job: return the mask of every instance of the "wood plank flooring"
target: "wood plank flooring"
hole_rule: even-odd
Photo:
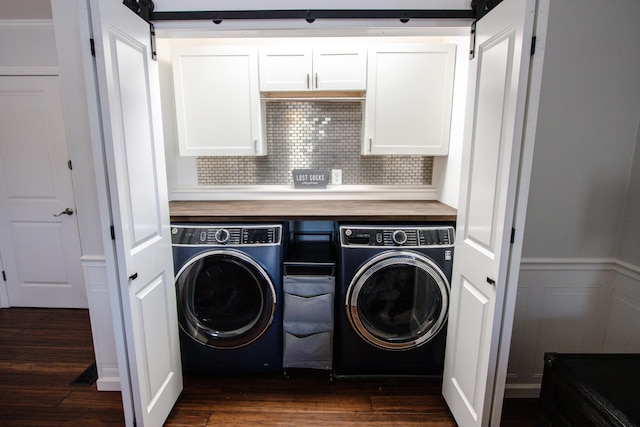
[[[94,360],[94,354],[89,319],[87,310],[0,308],[0,426],[122,426],[124,422],[120,392],[97,392],[96,385],[70,385]]]
[[[359,426],[456,426],[441,395],[439,381],[403,381],[385,380],[328,382],[328,373],[321,371],[294,371],[287,380],[278,375],[213,377],[186,375],[183,393],[166,422],[166,426]],[[0,426],[123,426],[124,422],[119,392],[97,392],[96,386],[70,385],[94,360],[89,320],[87,310],[10,308],[0,310]],[[536,426],[536,399],[506,399],[502,426]]]

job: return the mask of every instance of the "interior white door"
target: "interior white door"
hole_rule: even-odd
[[[485,426],[496,421],[490,419],[499,340],[503,318],[512,319],[506,312],[515,308],[503,306],[506,287],[518,285],[507,281],[510,253],[519,249],[510,244],[518,177],[529,68],[529,56],[536,0],[505,0],[477,22],[475,58],[471,60],[469,71],[469,91],[464,141],[460,200],[457,227],[446,357],[443,384],[443,394],[459,426]]]
[[[87,297],[80,259],[81,248],[68,150],[61,93],[58,76],[1,76],[0,81],[0,250],[4,264],[8,299],[6,306],[87,308]]]
[[[118,275],[130,373],[130,380],[137,426],[160,426],[165,420],[182,390],[182,380],[168,205],[159,93],[158,68],[152,57],[149,25],[120,2],[112,0],[91,0],[90,7],[96,50],[96,69],[108,179],[114,226]]]

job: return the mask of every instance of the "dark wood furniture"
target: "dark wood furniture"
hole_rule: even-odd
[[[540,400],[539,426],[640,426],[640,354],[570,354],[546,353]]]

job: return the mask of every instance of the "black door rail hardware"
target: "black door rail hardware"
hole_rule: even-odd
[[[318,19],[399,19],[402,23],[406,23],[413,19],[474,19],[475,13],[471,10],[425,10],[411,9],[357,10],[342,10],[318,9],[316,10],[260,10],[244,11],[240,10],[234,11],[172,11],[150,12],[149,16],[151,21],[174,20],[210,20],[216,24],[220,24],[225,20],[236,20],[240,19],[253,20],[303,19],[312,24]]]
[[[470,9],[336,9],[317,9],[313,10],[305,9],[283,10],[243,10],[203,11],[155,11],[155,6],[152,0],[123,0],[123,4],[133,11],[150,24],[150,34],[152,46],[152,58],[156,61],[155,40],[155,31],[152,23],[157,21],[178,20],[210,20],[215,24],[220,24],[225,20],[252,20],[303,19],[310,24],[319,19],[398,19],[403,24],[408,22],[412,19],[464,19],[473,20],[474,23],[503,0],[470,0]],[[475,42],[472,30],[470,53],[470,59],[475,56]]]
[[[171,20],[210,20],[217,25],[226,20],[232,20],[245,19],[250,20],[267,19],[271,20],[278,19],[303,19],[310,23],[318,19],[397,19],[406,24],[412,19],[465,19],[478,20],[503,0],[471,0],[469,9],[331,9],[301,9],[279,10],[233,10],[209,11],[205,10],[189,11],[155,11],[155,6],[152,0],[123,0],[123,4],[147,21],[152,22]]]

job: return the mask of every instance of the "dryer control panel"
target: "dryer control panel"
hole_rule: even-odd
[[[350,226],[340,226],[341,245],[344,247],[358,247],[367,246],[382,247],[386,246],[397,247],[453,246],[454,242],[454,228],[449,226],[444,227],[432,226],[400,227]]]
[[[181,225],[171,225],[172,245],[193,246],[246,246],[269,245],[276,245],[281,243],[282,235],[282,225],[213,225],[209,226]]]

